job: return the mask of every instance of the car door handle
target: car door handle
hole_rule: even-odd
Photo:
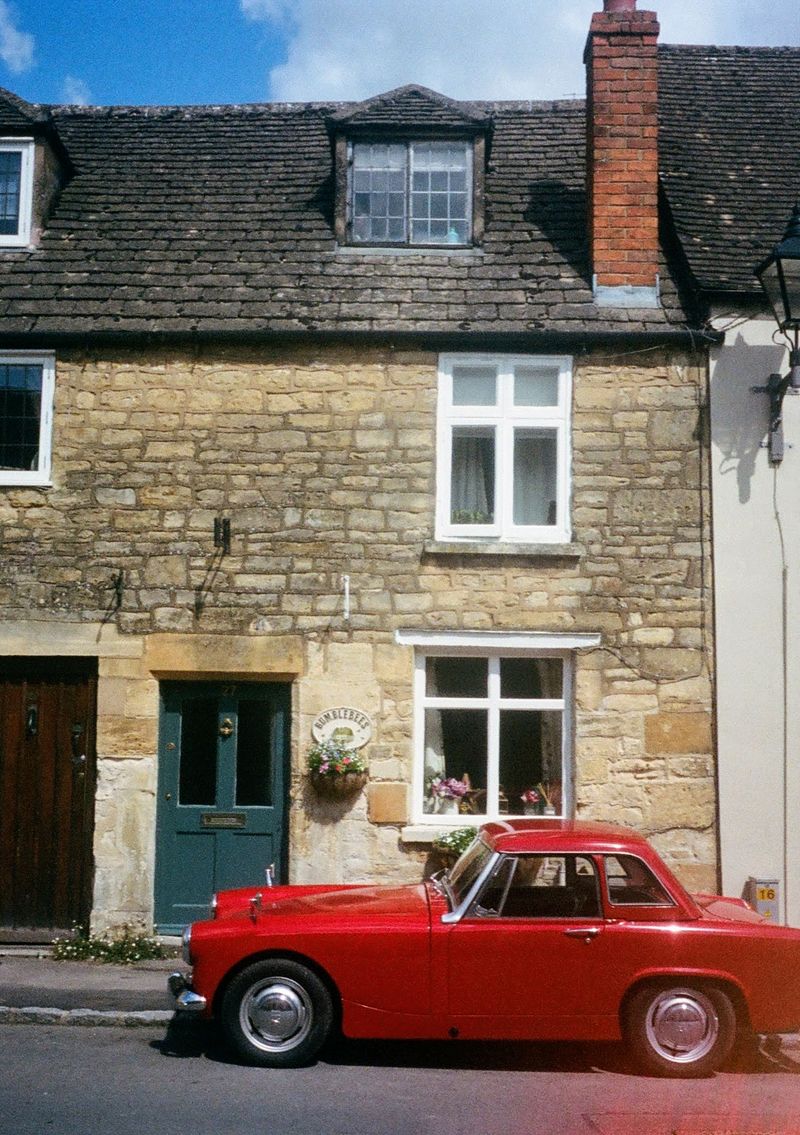
[[[582,938],[588,942],[594,939],[600,932],[600,927],[571,928],[564,931],[564,936],[575,938]]]

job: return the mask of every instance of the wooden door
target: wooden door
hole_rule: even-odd
[[[163,682],[159,755],[159,789],[156,858],[155,919],[158,931],[174,934],[190,921],[207,916],[214,890],[263,883],[265,866],[275,864],[277,882],[282,878],[286,830],[285,801],[287,778],[290,686],[280,683]]]
[[[91,908],[93,872],[92,851],[96,773],[95,734],[96,708],[96,662],[82,659],[0,659],[0,939],[7,941],[47,941],[87,925]]]

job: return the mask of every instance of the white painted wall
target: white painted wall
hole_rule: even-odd
[[[787,395],[784,402],[785,458],[779,466],[770,465],[766,446],[769,397],[750,388],[766,383],[770,372],[788,373],[787,351],[773,340],[776,324],[769,318],[732,321],[731,315],[719,315],[713,322],[725,332],[725,344],[711,351],[712,486],[717,667],[717,719],[720,837],[723,892],[741,895],[748,876],[771,876],[781,881],[784,920],[800,926],[800,397]]]

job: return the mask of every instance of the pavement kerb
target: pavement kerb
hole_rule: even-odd
[[[175,1014],[169,1010],[130,1011],[80,1009],[64,1009],[33,1006],[29,1007],[0,1006],[0,1024],[19,1024],[69,1026],[97,1026],[130,1028],[135,1027],[166,1027],[174,1018]]]

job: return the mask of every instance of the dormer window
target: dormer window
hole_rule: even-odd
[[[34,146],[32,139],[0,139],[0,246],[20,246],[29,244],[31,232],[31,220]]]
[[[469,245],[472,236],[472,145],[469,141],[449,140],[423,140],[399,142],[352,142],[349,148],[348,233],[351,243],[426,245]]]
[[[477,104],[460,103],[422,87],[412,85],[390,91],[330,116],[326,122],[332,141],[334,161],[334,226],[338,245],[352,248],[457,250],[480,246],[484,231],[483,203],[487,154],[492,128],[491,115]]]

